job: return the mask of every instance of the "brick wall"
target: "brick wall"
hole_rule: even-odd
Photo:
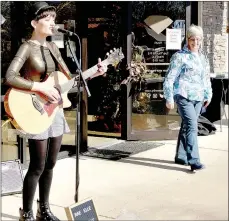
[[[226,27],[228,24],[228,2],[203,2],[202,9],[202,24],[204,35],[204,43],[203,48],[208,54],[210,64],[211,72],[217,73],[218,72],[228,72],[228,33],[226,33]]]

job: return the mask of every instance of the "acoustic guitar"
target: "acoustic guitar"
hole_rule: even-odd
[[[39,134],[47,130],[52,123],[56,114],[59,109],[64,108],[70,107],[71,103],[67,97],[68,91],[77,86],[77,80],[78,76],[71,79],[61,72],[59,71],[55,71],[50,74],[41,84],[52,86],[57,88],[61,95],[61,99],[56,103],[50,103],[47,99],[43,94],[14,88],[10,88],[7,92],[5,96],[4,103],[5,110],[15,128],[31,134]],[[102,61],[103,66],[112,65],[117,65],[124,57],[121,48],[119,49],[115,49],[108,54],[106,59]],[[89,69],[83,72],[82,76],[85,80],[90,77],[96,73],[98,69],[97,64]]]

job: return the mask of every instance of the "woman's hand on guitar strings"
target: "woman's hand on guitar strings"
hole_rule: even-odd
[[[106,66],[101,62],[101,58],[98,58],[98,62],[97,66],[98,68],[97,72],[93,75],[90,77],[92,78],[103,75],[105,75],[105,74],[107,70],[107,66]]]
[[[46,85],[48,84],[38,82],[34,82],[33,86],[32,91],[39,92],[46,96],[49,102],[53,103],[57,103],[61,98],[61,97],[58,90],[52,86]]]

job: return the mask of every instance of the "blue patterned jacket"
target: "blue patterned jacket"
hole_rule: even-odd
[[[164,96],[168,103],[174,103],[174,95],[179,94],[184,97],[190,100],[201,101],[207,101],[210,103],[212,96],[212,91],[210,77],[210,69],[208,61],[203,53],[199,53],[201,54],[194,53],[189,50],[185,44],[182,50],[178,51],[172,56],[168,70],[163,84]]]

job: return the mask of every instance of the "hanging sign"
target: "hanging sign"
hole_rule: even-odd
[[[182,44],[181,35],[181,29],[166,29],[166,50],[180,50],[181,48],[181,42]]]

